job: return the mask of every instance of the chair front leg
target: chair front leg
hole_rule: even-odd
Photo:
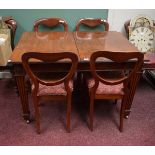
[[[123,122],[125,110],[126,98],[127,97],[123,97],[121,105],[120,116],[120,126],[119,129],[121,133],[123,130]]]

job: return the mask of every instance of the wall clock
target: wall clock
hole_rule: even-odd
[[[153,21],[150,17],[143,15],[139,15],[131,19],[130,24],[131,27],[136,27],[134,28],[139,27],[149,27],[149,26],[153,27]]]
[[[139,51],[144,52],[144,53],[148,51],[153,51],[154,47],[154,36],[153,31],[146,27],[139,27],[135,29],[131,32],[130,38],[129,36],[129,41],[137,47]]]
[[[154,33],[155,31],[155,27],[153,25],[153,19],[152,21],[149,17],[142,15],[138,15],[140,16],[137,16],[132,19],[131,18],[129,29],[129,41],[137,47],[139,51],[143,52],[143,53],[155,51],[155,37]]]

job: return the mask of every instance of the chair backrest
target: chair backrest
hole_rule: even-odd
[[[76,27],[76,31],[79,31],[81,25],[85,25],[89,27],[93,27],[92,28],[96,27],[100,25],[104,25],[104,30],[107,31],[109,30],[109,25],[107,21],[99,18],[94,19],[96,18],[83,18],[85,19],[81,19],[77,22]]]
[[[137,75],[137,74],[141,69],[142,68],[144,55],[140,52],[129,52],[131,53],[123,52],[119,52],[101,51],[97,51],[91,55],[90,62],[91,71],[93,76],[95,80],[95,84],[98,85],[99,82],[101,82],[107,85],[116,85],[122,83],[127,86],[129,82],[133,77],[133,76]],[[112,79],[108,79],[100,76],[97,72],[97,66],[96,68],[98,58],[105,58],[113,62],[114,62],[114,66],[112,65],[107,69],[113,71],[116,66],[117,65],[120,70],[123,71],[128,70],[125,66],[127,61],[130,61],[133,63],[132,67],[129,72],[122,77],[118,77],[117,79],[114,75]],[[104,60],[99,60],[102,61],[106,61]],[[131,62],[127,62],[129,63]]]
[[[63,24],[64,30],[65,31],[67,32],[68,30],[68,26],[67,22],[63,19],[59,18],[41,18],[43,19],[39,19],[35,21],[34,26],[34,31],[37,32],[38,32],[39,26],[40,25],[46,26],[49,27],[55,27],[61,24],[62,26]]]
[[[129,20],[125,22],[124,25],[125,31],[128,39],[129,37],[129,30],[130,20]],[[153,23],[153,26],[155,26],[155,20]]]
[[[43,53],[31,52],[27,52],[29,53],[24,53],[22,56],[22,63],[25,70],[30,78],[36,89],[37,91],[38,89],[39,83],[43,84],[41,85],[52,86],[57,85],[63,83],[64,83],[66,90],[70,89],[69,88],[69,82],[73,76],[77,67],[78,62],[78,58],[76,54],[70,52],[52,53]],[[52,81],[46,81],[41,79],[36,75],[34,73],[30,66],[29,60],[33,58],[39,60],[45,63],[53,63],[60,60],[65,59],[70,59],[71,61],[71,67],[68,72],[65,76],[60,78],[60,79]]]
[[[17,27],[17,22],[11,17],[5,17],[4,20],[5,23],[7,24],[11,31],[11,46],[13,50],[15,46],[14,45],[14,40]]]

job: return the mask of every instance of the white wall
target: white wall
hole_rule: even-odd
[[[139,14],[143,14],[147,16],[148,16],[154,20],[155,20],[155,9],[135,9],[137,10],[133,9],[109,9],[108,17],[108,21],[110,26],[110,31],[118,31],[123,33],[124,34],[125,34],[124,25],[125,22],[130,19]]]

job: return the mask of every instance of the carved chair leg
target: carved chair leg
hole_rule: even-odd
[[[90,111],[89,115],[90,119],[89,117],[90,121],[90,126],[89,126],[91,131],[93,131],[93,122],[94,108],[94,96],[92,95],[90,95]]]
[[[35,96],[33,96],[33,102],[35,110],[35,114],[36,124],[37,133],[40,134],[41,133],[40,124],[40,118],[39,105],[38,107],[39,103],[38,98]]]
[[[66,127],[68,132],[70,132],[70,127],[71,113],[71,108],[72,94],[70,93],[68,93],[67,98],[67,109],[66,122]]]

